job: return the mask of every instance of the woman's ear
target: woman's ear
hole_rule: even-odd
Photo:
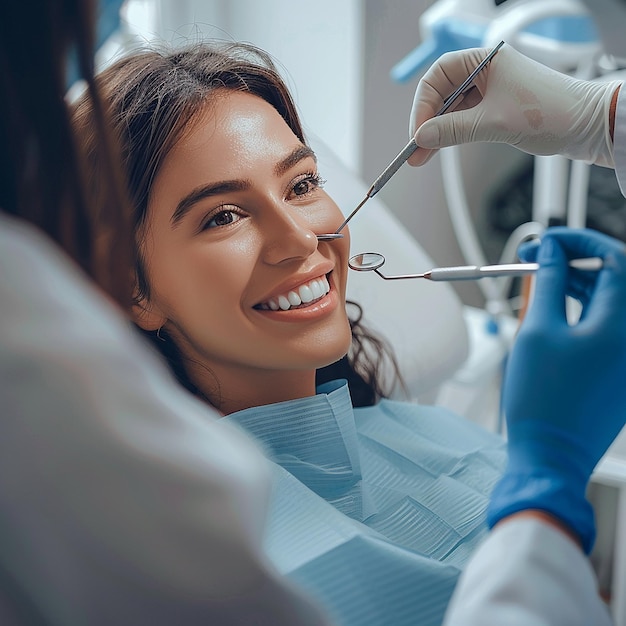
[[[147,299],[143,298],[139,300],[136,300],[131,309],[131,313],[134,323],[142,329],[148,331],[156,331],[162,327],[167,321],[167,317],[160,312],[158,308],[153,306]]]

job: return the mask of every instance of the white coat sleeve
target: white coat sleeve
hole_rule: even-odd
[[[216,418],[217,414],[181,389],[158,359],[116,310],[48,240],[22,223],[0,216],[0,623],[36,623],[97,626],[114,624],[187,625],[315,625],[327,623],[317,608],[275,574],[262,555],[261,546],[269,489],[269,471],[261,451],[240,431]]]
[[[615,171],[622,195],[626,196],[626,85],[623,84],[618,95],[615,119],[613,140],[614,148],[614,159]]]
[[[542,521],[528,518],[511,519],[496,527],[477,551],[461,576],[446,614],[444,626],[606,626],[612,624],[608,608],[597,593],[596,579],[588,560],[578,546],[562,532]]]

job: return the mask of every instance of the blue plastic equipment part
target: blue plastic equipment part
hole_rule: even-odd
[[[393,66],[390,72],[392,80],[399,83],[405,83],[421,70],[431,65],[438,57],[447,52],[481,46],[488,25],[451,18],[438,21],[432,28],[432,36]],[[523,32],[569,44],[597,42],[600,38],[592,18],[585,16],[556,16],[541,20],[527,27]]]
[[[497,318],[491,316],[485,324],[485,330],[487,334],[492,335],[499,335],[500,327]]]
[[[474,24],[456,19],[446,19],[438,22],[433,26],[432,37],[425,41],[391,68],[391,77],[396,82],[402,83],[407,81],[411,78],[421,69],[429,66],[438,58],[446,52],[480,46],[487,28],[482,24]]]
[[[534,34],[565,43],[575,44],[576,43],[591,43],[599,41],[599,34],[593,20],[586,16],[562,16],[560,17],[546,18],[526,28],[524,32]]]

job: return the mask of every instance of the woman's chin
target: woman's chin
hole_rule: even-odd
[[[325,357],[320,359],[316,369],[321,369],[321,368],[330,366],[336,363],[342,359],[348,354],[351,343],[351,341],[346,345],[341,345],[338,349],[328,353]]]

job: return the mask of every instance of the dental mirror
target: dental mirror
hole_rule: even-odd
[[[385,280],[390,280],[414,278],[431,278],[425,274],[398,275],[390,276],[386,276],[377,270],[385,263],[385,258],[381,253],[365,252],[353,256],[349,259],[348,264],[350,268],[356,271],[363,272],[373,271]]]
[[[476,280],[487,277],[520,276],[531,274],[539,269],[539,263],[518,263],[477,266],[473,265],[465,266],[442,267],[434,268],[424,273],[387,276],[381,273],[379,269],[385,262],[385,258],[382,254],[371,252],[366,252],[352,256],[347,263],[351,269],[362,272],[373,271],[385,280],[422,278],[434,281]],[[574,259],[569,262],[571,268],[589,271],[599,271],[603,266],[602,259],[595,257],[590,258]]]
[[[356,254],[350,258],[348,264],[350,268],[356,271],[373,271],[378,269],[385,263],[385,259],[382,254],[370,252]]]

